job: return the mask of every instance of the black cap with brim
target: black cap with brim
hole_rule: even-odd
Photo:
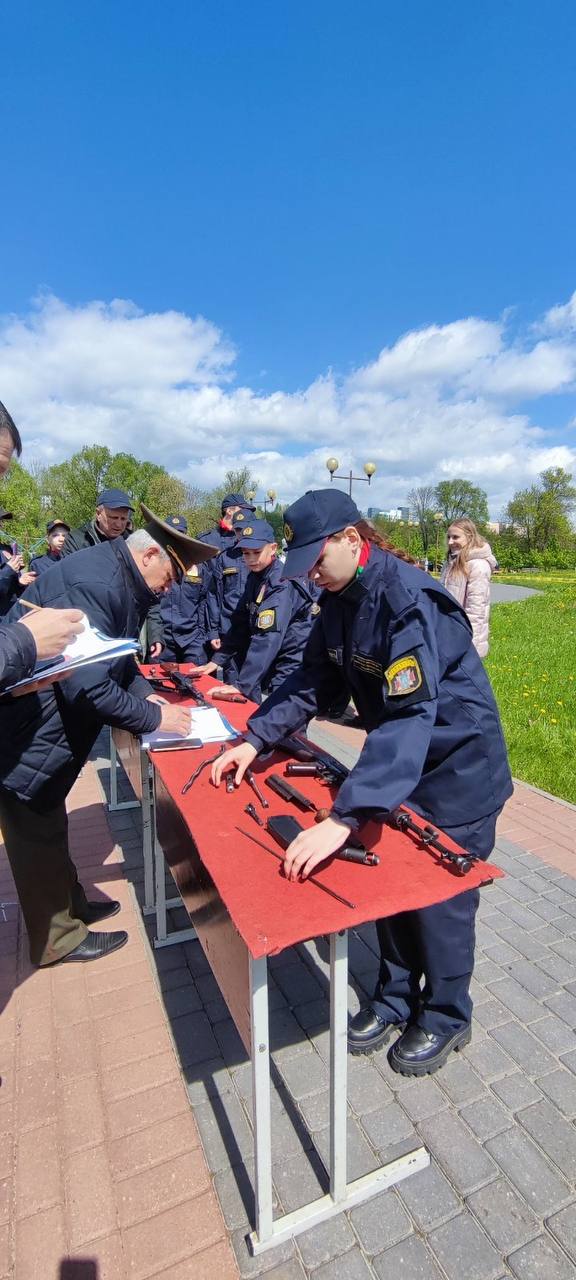
[[[186,574],[193,565],[202,563],[219,554],[218,548],[197,540],[180,531],[172,525],[158,517],[142,503],[140,505],[145,521],[144,527],[150,535],[168,554],[178,572],[179,577]]]
[[[362,516],[351,497],[336,489],[323,490],[309,491],[284,511],[284,535],[287,545],[287,552],[282,576],[287,578],[306,577],[318,560],[329,537],[350,525],[356,524]]]
[[[57,529],[63,529],[70,533],[70,527],[64,520],[55,519],[47,523],[46,529],[47,535],[53,532]]]

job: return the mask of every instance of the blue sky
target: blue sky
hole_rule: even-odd
[[[244,453],[254,453],[261,482],[270,484],[283,452],[303,463],[286,474],[287,499],[310,476],[316,446],[359,464],[379,446],[377,500],[399,501],[407,484],[443,477],[470,458],[482,424],[485,467],[476,477],[490,487],[493,508],[505,500],[510,484],[510,452],[522,483],[556,447],[574,451],[574,382],[568,367],[576,332],[571,309],[551,331],[546,314],[567,304],[576,287],[574,220],[576,197],[574,77],[576,43],[573,0],[489,0],[485,3],[373,0],[369,3],[175,0],[171,2],[23,0],[1,9],[2,51],[0,154],[5,185],[0,244],[0,396],[17,408],[29,449],[49,459],[92,437],[136,433],[145,409],[164,430],[145,428],[152,452],[206,484]],[[516,381],[504,398],[482,378],[462,379],[461,361],[413,404],[410,361],[401,390],[379,383],[378,400],[363,406],[362,426],[352,413],[357,372],[374,367],[384,347],[394,352],[405,335],[434,330],[438,344],[472,316],[500,330],[481,360],[526,355],[543,329],[565,357],[560,377]],[[116,299],[128,300],[149,322],[140,375],[120,387],[114,365],[117,317],[101,312],[92,338],[100,351],[101,388],[85,373],[91,343],[87,330],[75,356],[73,331],[60,348],[54,309],[82,331],[96,301],[107,307]],[[158,342],[165,348],[172,312],[182,317],[182,356],[151,385],[145,379]],[[206,377],[197,370],[197,317],[203,317],[213,335],[209,382],[220,412],[206,416]],[[23,384],[21,343],[43,368],[41,387]],[[419,441],[413,458],[381,445],[394,431]],[[495,439],[502,438],[500,481],[494,482]],[[421,448],[426,414],[431,424],[427,451]],[[249,389],[250,409],[237,398],[241,387]],[[455,399],[466,408],[447,417]]]

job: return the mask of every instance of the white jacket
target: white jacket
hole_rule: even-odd
[[[454,568],[450,556],[442,568],[441,581],[447,590],[457,599],[467,614],[473,628],[473,642],[480,657],[484,657],[488,654],[489,642],[490,580],[497,563],[487,542],[480,547],[474,548],[470,551],[468,566],[468,577]]]

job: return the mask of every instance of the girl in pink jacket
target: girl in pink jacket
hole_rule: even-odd
[[[487,542],[483,540],[472,520],[463,517],[453,521],[447,532],[448,556],[441,573],[441,582],[463,607],[472,625],[474,645],[480,657],[484,658],[488,652],[490,597],[490,580],[497,563]]]

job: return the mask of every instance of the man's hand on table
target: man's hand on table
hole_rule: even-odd
[[[291,880],[304,879],[319,865],[344,845],[350,836],[350,827],[330,817],[317,825],[300,833],[286,850],[284,862],[284,872],[287,879]]]
[[[191,728],[191,708],[173,704],[166,704],[161,707],[161,717],[158,729],[163,732],[176,733],[185,738],[189,733]]]
[[[211,773],[211,779],[213,784],[218,787],[222,778],[222,774],[230,770],[231,766],[236,766],[235,784],[239,785],[243,778],[246,770],[252,763],[258,754],[255,748],[248,743],[242,743],[237,746],[231,748],[218,757],[212,766]]]

